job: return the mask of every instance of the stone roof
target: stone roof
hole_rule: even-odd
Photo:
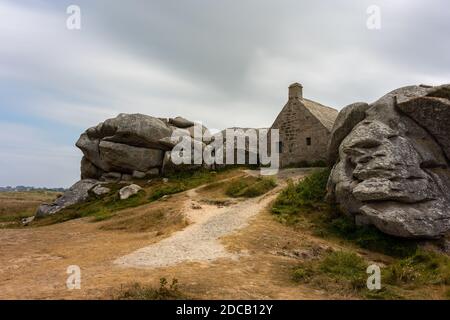
[[[306,108],[329,130],[331,132],[333,126],[338,114],[338,111],[332,108],[323,105],[317,102],[311,100],[305,99],[301,99],[301,101]]]

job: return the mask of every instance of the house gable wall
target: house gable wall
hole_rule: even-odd
[[[280,155],[280,166],[284,167],[297,164],[301,162],[306,162],[310,163],[321,160],[326,161],[326,154],[328,141],[330,133],[323,125],[303,104],[300,99],[293,99],[288,102],[280,113],[272,126],[273,129],[279,129],[280,139],[282,145],[282,149]],[[309,137],[311,145],[306,144]]]

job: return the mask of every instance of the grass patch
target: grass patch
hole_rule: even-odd
[[[412,288],[421,285],[450,285],[450,259],[448,256],[431,251],[419,250],[413,255],[400,260],[394,263],[384,270],[383,276],[390,285],[405,285]]]
[[[445,255],[419,248],[418,242],[387,235],[379,231],[374,227],[362,227],[356,226],[352,218],[344,215],[335,207],[326,203],[324,199],[329,170],[323,169],[315,172],[303,180],[295,184],[291,182],[275,201],[273,205],[272,211],[280,222],[291,225],[304,231],[308,230],[321,237],[336,241],[343,244],[355,245],[373,251],[382,253],[395,258],[389,260],[388,266],[382,269],[381,279],[382,290],[369,291],[366,287],[366,281],[369,275],[365,273],[368,262],[354,253],[348,252],[337,252],[329,253],[320,259],[305,262],[294,269],[292,276],[295,281],[306,283],[314,287],[342,294],[350,294],[361,298],[378,299],[392,299],[429,298],[432,291],[434,297],[440,298],[435,294],[446,296],[450,282],[450,258]]]
[[[330,169],[321,169],[315,171],[310,175],[298,183],[289,182],[287,187],[282,191],[272,206],[272,211],[280,222],[298,227],[302,227],[311,231],[316,235],[325,238],[333,238],[350,242],[360,247],[392,256],[397,257],[406,257],[415,253],[417,249],[417,242],[410,240],[394,237],[383,233],[372,226],[358,227],[352,218],[341,213],[336,207],[325,202],[324,198],[326,194],[326,186],[330,172]]]
[[[201,186],[201,185],[215,182],[219,177],[222,178],[233,169],[229,168],[225,168],[218,171],[201,170],[190,172],[180,172],[171,174],[167,176],[168,181],[155,187],[150,190],[148,200],[151,201],[155,201],[167,195],[171,195]]]
[[[413,256],[396,261],[381,270],[381,290],[367,290],[366,282],[369,275],[366,271],[369,264],[366,260],[354,253],[345,251],[337,251],[328,253],[320,259],[307,261],[294,268],[292,277],[295,282],[307,284],[313,287],[342,295],[351,295],[362,298],[373,299],[417,299],[430,298],[429,292],[436,292],[436,289],[443,287],[443,298],[448,298],[450,279],[450,257],[432,251],[418,250]]]
[[[88,201],[70,206],[53,215],[33,221],[33,225],[37,226],[46,225],[64,222],[69,220],[91,216],[95,222],[102,221],[111,218],[115,212],[123,209],[136,207],[148,202],[146,199],[146,192],[143,190],[125,200],[120,200],[118,193],[118,190],[125,185],[110,184],[106,186],[111,189],[111,192],[102,198],[91,196]]]
[[[225,168],[217,172],[204,170],[175,173],[167,176],[167,181],[161,178],[153,180],[150,184],[145,184],[142,180],[140,183],[143,189],[136,194],[125,200],[119,200],[118,191],[126,185],[112,183],[105,186],[111,189],[108,194],[100,197],[92,194],[86,202],[73,205],[62,210],[56,214],[36,220],[31,224],[34,226],[40,226],[64,222],[69,220],[87,217],[92,217],[92,222],[97,222],[107,220],[114,216],[116,212],[129,208],[133,208],[156,201],[167,195],[179,193],[229,176],[236,174],[232,170]]]
[[[28,191],[26,192],[4,192],[0,193],[0,223],[7,223],[16,226],[20,226],[22,218],[26,218],[34,215],[40,204],[54,201],[61,193],[46,191]]]
[[[366,271],[368,265],[366,261],[355,253],[343,251],[336,251],[327,254],[321,259],[306,262],[294,269],[293,274],[293,281],[311,284],[312,286],[331,291],[345,293],[355,292],[363,289],[366,285],[367,276]]]
[[[324,198],[326,194],[326,186],[330,172],[329,169],[315,170],[308,176],[298,183],[296,184],[291,181],[288,182],[288,186],[282,191],[276,200],[272,208],[272,211],[277,214],[296,214],[299,209],[312,209],[322,204]]]
[[[234,197],[234,198],[243,197],[250,198],[259,196],[265,194],[276,186],[276,181],[272,178],[260,177],[256,177],[248,176],[250,177],[240,178],[230,182],[227,187],[225,192],[227,196]]]
[[[177,203],[158,202],[151,205],[136,209],[127,210],[114,217],[109,221],[100,226],[100,230],[117,230],[131,232],[155,232],[156,235],[169,234],[173,231],[179,230],[187,225],[187,223],[180,209],[181,205]]]
[[[126,286],[120,288],[119,292],[113,295],[115,300],[183,300],[188,299],[188,296],[181,292],[178,285],[178,280],[174,278],[169,285],[166,278],[161,278],[159,287],[155,288],[151,286],[147,286],[136,283]]]

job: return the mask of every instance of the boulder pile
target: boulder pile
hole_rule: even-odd
[[[90,195],[101,196],[108,194],[111,190],[104,184],[121,182],[124,186],[119,192],[118,196],[122,201],[139,192],[140,186],[132,184],[133,180],[147,179],[151,177],[182,170],[190,170],[205,166],[204,164],[178,165],[173,164],[171,158],[171,150],[183,139],[188,139],[192,146],[192,152],[195,145],[200,146],[203,150],[211,139],[207,128],[181,117],[166,119],[153,117],[141,114],[121,114],[115,118],[109,119],[83,132],[75,145],[84,153],[81,162],[81,179],[53,203],[40,205],[36,213],[37,218],[55,214],[67,207],[87,200]],[[195,128],[201,132],[201,136],[195,132]]]
[[[391,92],[372,104],[356,103],[348,106],[341,111],[335,123],[328,149],[329,161],[333,168],[328,184],[328,199],[337,203],[343,212],[354,217],[358,225],[373,225],[385,233],[400,237],[411,238],[438,238],[450,232],[450,84],[434,87],[421,85],[401,88]]]
[[[103,181],[129,181],[159,175],[176,167],[171,164],[170,152],[183,136],[194,138],[194,123],[181,117],[170,119],[157,118],[141,114],[121,114],[115,118],[107,120],[94,127],[87,129],[80,137],[75,145],[82,150],[83,156],[81,163],[81,179],[97,179]],[[202,135],[206,132],[206,128],[202,126]],[[204,145],[203,141],[195,141],[199,143]],[[173,138],[174,131],[177,138]]]

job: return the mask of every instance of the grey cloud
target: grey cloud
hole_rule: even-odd
[[[286,101],[287,87],[293,81],[303,82],[305,96],[339,109],[355,101],[371,102],[391,89],[408,84],[450,82],[450,44],[447,40],[450,27],[450,14],[445,0],[385,0],[375,1],[382,11],[382,29],[374,32],[366,28],[366,10],[373,0],[352,1],[246,0],[127,1],[117,0],[76,0],[82,11],[82,30],[76,33],[65,30],[66,7],[74,1],[5,1],[18,14],[0,20],[0,39],[4,45],[0,50],[0,81],[22,88],[25,97],[9,97],[23,103],[20,111],[83,129],[119,112],[139,112],[160,116],[180,115],[204,122],[207,126],[219,129],[228,126],[262,127],[270,125]]]

